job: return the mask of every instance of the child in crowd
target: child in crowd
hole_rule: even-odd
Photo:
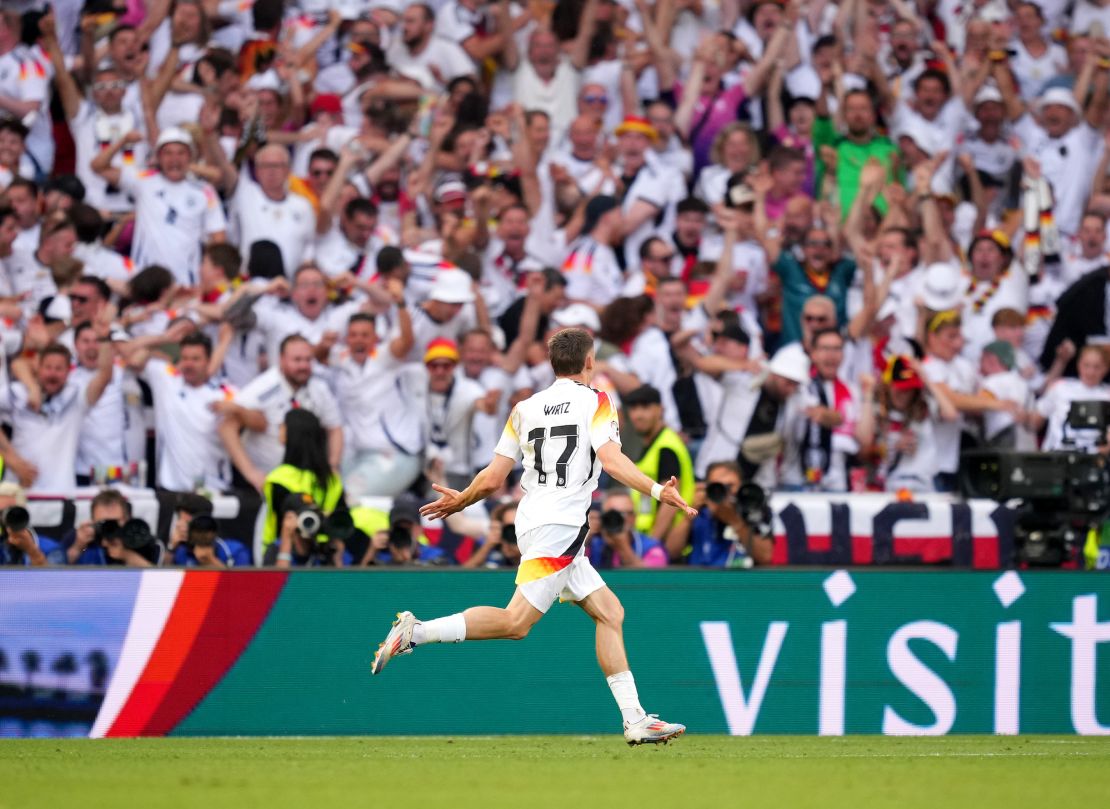
[[[1011,343],[1003,340],[997,340],[984,347],[980,359],[981,389],[1001,400],[1016,402],[1024,412],[1032,405],[1030,384],[1017,367],[1017,351]],[[1005,409],[983,412],[983,442],[993,448],[1032,451],[1036,450],[1036,436],[1024,424],[1020,413],[1016,416]]]
[[[1103,382],[1110,368],[1104,349],[1100,346],[1086,345],[1080,352],[1077,366],[1079,379],[1067,378],[1058,380],[1037,401],[1035,409],[1026,416],[1026,424],[1030,429],[1039,430],[1047,423],[1047,430],[1041,449],[1046,450],[1075,449],[1088,452],[1102,451],[1106,449],[1107,437],[1093,430],[1072,428],[1068,423],[1068,415],[1074,402],[1095,400],[1100,401],[1110,401],[1110,387]]]

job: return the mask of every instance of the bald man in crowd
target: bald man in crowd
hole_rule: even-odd
[[[289,153],[285,147],[275,144],[267,145],[258,150],[250,168],[238,169],[223,157],[222,149],[210,143],[208,151],[221,172],[221,186],[229,198],[229,227],[233,242],[240,244],[242,255],[249,255],[251,247],[255,242],[266,240],[276,243],[281,251],[285,274],[291,278],[301,264],[312,257],[312,247],[315,241],[316,215],[312,205],[306,197],[290,189],[291,170]]]

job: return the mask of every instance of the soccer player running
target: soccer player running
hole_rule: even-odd
[[[489,465],[462,492],[436,485],[441,497],[420,510],[425,517],[439,519],[459,511],[499,490],[519,459],[523,458],[523,497],[515,517],[521,558],[516,579],[517,588],[507,608],[477,607],[423,623],[409,611],[401,612],[376,653],[371,673],[378,674],[393,657],[411,653],[416,646],[431,643],[524,638],[557,598],[576,603],[596,622],[596,648],[599,662],[623,716],[625,740],[631,745],[666,742],[686,731],[682,724],[664,722],[642,710],[625,652],[622,633],[623,607],[592,566],[583,549],[588,532],[587,515],[602,467],[616,481],[669,504],[693,518],[697,513],[681,498],[673,477],[664,485],[647,478],[621,450],[617,414],[607,394],[588,387],[595,365],[592,336],[580,328],[559,330],[549,341],[549,356],[557,380],[548,388],[515,406]]]

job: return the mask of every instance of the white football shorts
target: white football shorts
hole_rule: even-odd
[[[515,581],[527,601],[542,613],[546,613],[556,599],[566,602],[578,602],[606,585],[584,553],[584,544],[588,528],[565,525],[545,525],[523,533],[518,539],[522,557]]]

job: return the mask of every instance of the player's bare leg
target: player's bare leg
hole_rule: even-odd
[[[622,714],[626,741],[631,745],[647,743],[665,743],[685,732],[685,725],[660,721],[657,715],[647,715],[640,704],[634,679],[628,665],[623,639],[624,610],[618,598],[608,587],[601,587],[577,604],[594,620],[596,627],[596,650],[599,663]]]
[[[518,588],[506,609],[484,606],[469,608],[463,612],[424,622],[419,621],[411,612],[400,612],[390,631],[376,652],[371,672],[377,675],[393,657],[409,654],[417,646],[429,643],[458,643],[464,640],[523,639],[544,614],[528,603]]]
[[[629,670],[623,639],[623,630],[624,610],[616,595],[607,587],[603,587],[577,603],[596,624],[596,651],[599,664],[607,678]]]
[[[465,639],[470,640],[507,639],[519,640],[525,638],[530,630],[544,615],[527,601],[518,587],[506,609],[485,606],[469,608],[462,613],[466,629]]]

